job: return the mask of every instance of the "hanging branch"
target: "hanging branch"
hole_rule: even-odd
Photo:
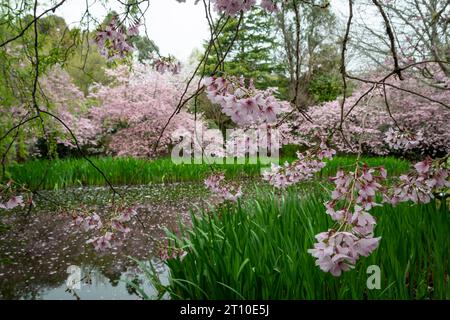
[[[87,162],[99,172],[107,183],[109,187],[113,192],[114,195],[122,196],[120,194],[115,188],[106,176],[103,171],[94,164],[91,159],[90,160],[82,150],[74,133],[73,132],[65,122],[57,116],[53,114],[48,111],[42,110],[40,110],[41,113],[46,114],[56,120],[67,130],[74,141],[78,151]]]
[[[313,123],[311,118],[304,109],[299,105],[298,101],[300,81],[300,51],[301,29],[301,24],[299,6],[297,0],[293,0],[293,6],[295,15],[295,30],[296,28],[295,34],[296,38],[295,39],[295,78],[294,85],[295,85],[293,98],[291,100],[291,105],[295,107],[302,116],[309,122]],[[286,117],[280,121],[277,125],[278,127],[284,120],[288,118]],[[310,5],[315,5],[307,1],[300,1]],[[322,7],[326,8],[327,6]]]
[[[382,6],[378,1],[379,0],[372,0],[376,7],[377,6],[384,21],[385,26],[387,35],[388,35],[390,42],[390,48],[391,52],[394,62],[394,71],[398,76],[400,80],[403,80],[400,67],[399,68],[399,64],[395,43],[395,37],[388,18]]]
[[[295,89],[294,96],[292,100],[292,103],[296,106],[297,106],[298,98],[298,91],[300,83],[300,49],[300,36],[301,32],[300,15],[297,0],[293,0],[293,5],[295,16],[296,39],[295,50],[296,59],[295,78]]]
[[[65,122],[57,116],[47,111],[40,108],[37,97],[39,84],[40,70],[39,42],[38,23],[39,19],[47,13],[51,11],[54,11],[67,0],[63,0],[53,7],[45,11],[41,14],[37,15],[38,0],[35,0],[33,10],[33,20],[23,28],[19,35],[8,40],[0,45],[0,47],[5,45],[23,36],[28,29],[33,25],[34,40],[33,44],[34,54],[34,60],[31,56],[30,59],[34,66],[34,75],[31,95],[33,108],[36,112],[35,116],[26,119],[27,115],[16,125],[11,128],[0,138],[0,142],[8,136],[15,130],[17,130],[13,139],[13,141],[2,155],[2,169],[5,173],[4,163],[7,155],[11,148],[12,144],[15,140],[21,127],[27,123],[37,119],[41,120],[40,121],[44,136],[45,138],[47,135],[44,118],[43,120],[42,114],[48,115],[58,121],[68,131],[75,143],[78,151],[86,161],[87,160],[94,169],[100,173],[112,191],[114,195],[120,195],[100,168],[99,168],[86,156],[81,148],[75,135]]]
[[[182,95],[181,96],[178,104],[161,131],[157,140],[154,146],[154,150],[156,150],[163,135],[165,131],[175,115],[179,113],[186,104],[191,100],[200,94],[204,90],[204,86],[199,88],[192,94],[187,98],[185,98],[188,90],[191,83],[195,77],[202,64],[205,62],[214,43],[223,29],[225,25],[224,23],[219,32],[211,32],[212,36],[209,43],[204,55],[198,64],[196,68],[188,82]],[[218,62],[212,72],[213,76],[218,70],[231,50],[237,38],[244,15],[241,11],[235,33],[230,44],[220,60]]]
[[[341,55],[341,62],[340,71],[342,76],[343,86],[343,98],[341,103],[340,116],[339,130],[345,143],[351,148],[350,144],[347,140],[343,131],[344,114],[344,110],[346,99],[347,83],[346,60],[346,56],[347,46],[349,39],[349,35],[351,27],[353,16],[353,0],[348,1],[349,12],[349,16],[347,22],[346,30],[342,44]]]

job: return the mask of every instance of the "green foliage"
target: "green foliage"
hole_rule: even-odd
[[[32,94],[36,74],[35,65],[35,42],[34,27],[32,26],[17,39],[0,48],[0,99],[2,116],[0,120],[0,135],[2,136],[20,120],[28,111],[31,115],[35,112]],[[73,53],[80,40],[78,29],[69,30],[64,20],[51,14],[39,20],[37,24],[38,43],[37,47],[39,62],[39,76],[43,75],[56,65],[64,65]],[[13,130],[8,137],[1,141],[0,152],[9,151],[4,160],[8,163],[16,159],[23,160],[29,156],[29,143],[35,138],[43,135],[42,123],[38,121],[32,121],[27,123],[26,129]],[[0,15],[0,44],[19,34],[25,24],[29,23],[33,18],[29,13],[27,5],[18,15],[11,15],[7,9],[5,13]],[[52,105],[42,93],[38,85],[35,96],[37,105],[44,105],[52,111]],[[46,129],[51,131],[51,125],[47,124]]]
[[[147,37],[145,36],[135,36],[133,37],[132,37],[130,42],[132,46],[136,49],[137,53],[137,58],[140,63],[144,63],[149,61],[153,56],[154,54],[159,52],[159,49],[154,42]]]
[[[318,75],[312,79],[309,85],[308,91],[313,97],[315,102],[320,103],[335,100],[342,92],[342,80],[337,76]]]
[[[343,88],[342,77],[339,71],[340,65],[340,53],[337,43],[326,43],[320,45],[312,60],[313,68],[309,83],[308,84],[308,92],[313,98],[315,103],[320,103],[335,100],[338,96],[342,94]]]
[[[193,226],[180,225],[180,236],[169,233],[171,247],[184,249],[188,253],[183,259],[176,258],[166,261],[171,276],[169,285],[165,288],[172,299],[448,299],[450,293],[449,274],[450,230],[450,211],[444,206],[437,208],[435,202],[425,205],[413,205],[405,204],[394,207],[387,205],[372,210],[378,221],[376,234],[382,237],[380,246],[370,257],[359,260],[355,269],[336,278],[315,266],[314,259],[306,251],[313,247],[315,234],[332,226],[332,221],[325,213],[323,203],[328,196],[318,184],[304,186],[303,190],[293,190],[283,193],[260,190],[254,199],[237,205],[223,206],[210,212],[192,214]],[[365,284],[369,275],[365,272],[370,265],[378,265],[381,270],[381,290],[369,290]]]
[[[98,46],[94,43],[88,43],[87,41],[92,41],[93,33],[89,33],[83,32],[83,37],[89,39],[81,43],[75,50],[73,55],[66,64],[66,69],[73,80],[75,85],[87,96],[90,87],[95,83],[108,84],[113,80],[109,77],[108,77],[105,71],[108,67],[108,64],[105,58],[101,56],[98,50]]]
[[[231,18],[224,27],[222,32],[219,36],[216,46],[212,47],[210,54],[206,63],[206,74],[212,74],[215,67],[223,56],[224,53],[231,44],[233,39],[236,37],[234,44],[223,64],[219,70],[225,70],[227,74],[249,78],[253,78],[257,88],[262,89],[269,87],[279,87],[281,96],[286,96],[287,82],[285,75],[286,70],[284,64],[276,57],[276,51],[280,45],[276,35],[276,22],[274,17],[258,7],[248,13],[243,20],[239,28],[239,32],[236,36],[236,32],[238,25],[238,18]]]
[[[37,26],[38,40],[39,76],[40,81],[36,93],[36,103],[42,108],[46,108],[58,115],[55,104],[44,89],[43,80],[50,71],[59,68],[68,72],[75,84],[87,95],[90,87],[93,83],[108,84],[113,80],[104,71],[109,67],[118,63],[109,62],[99,53],[97,45],[93,41],[96,32],[83,31],[77,28],[69,28],[64,19],[55,15],[48,15],[38,20]],[[35,43],[34,26],[32,25],[21,37],[0,48],[0,103],[2,107],[0,111],[0,136],[2,136],[11,128],[28,112],[32,115],[36,112],[32,95],[36,73],[35,66]],[[44,135],[41,121],[31,121],[17,131],[14,131],[0,143],[0,151],[2,155],[7,149],[9,151],[4,160],[6,164],[16,160],[21,161],[29,158],[31,149]],[[19,34],[23,26],[31,22],[33,18],[30,14],[32,7],[27,6],[18,14],[12,14],[7,5],[0,7],[0,44]],[[57,137],[62,135],[62,127],[51,118],[42,115],[47,133],[46,145],[44,149],[49,151],[56,150]],[[153,43],[145,37],[137,36],[133,38],[140,58],[155,49]],[[127,63],[128,59],[123,59],[120,63]]]

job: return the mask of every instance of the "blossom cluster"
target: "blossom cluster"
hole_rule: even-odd
[[[13,196],[9,198],[6,202],[0,203],[0,209],[3,209],[8,210],[13,209],[19,206],[24,207],[25,205],[24,200],[23,202],[23,197],[19,195],[20,196]]]
[[[164,57],[160,57],[154,61],[154,69],[158,72],[162,74],[166,73],[164,72],[169,72],[173,74],[177,74],[181,71],[181,66],[180,62],[178,62],[174,61],[174,59],[170,57],[166,58]]]
[[[318,242],[314,245],[314,249],[309,249],[308,251],[313,257],[317,258],[316,265],[325,272],[330,272],[332,275],[337,277],[341,275],[343,271],[348,271],[352,269],[360,256],[367,256],[378,247],[380,238],[359,238],[352,233],[337,231],[331,229],[326,232],[322,232],[315,237]]]
[[[400,150],[409,150],[419,146],[421,141],[423,140],[423,136],[421,130],[416,134],[404,131],[396,130],[390,127],[385,134],[385,141],[391,149]]]
[[[381,237],[374,237],[374,228],[377,220],[368,212],[375,206],[380,206],[375,201],[376,193],[384,190],[381,182],[386,180],[387,172],[383,167],[373,168],[364,165],[360,168],[357,164],[355,171],[346,173],[340,169],[332,180],[336,186],[332,193],[332,200],[325,203],[326,212],[338,226],[315,236],[318,242],[308,251],[313,257],[317,258],[316,265],[325,272],[329,272],[334,276],[340,276],[343,271],[348,271],[353,268],[360,256],[367,256],[377,248]]]
[[[219,12],[222,12],[230,16],[234,16],[241,11],[245,12],[249,10],[256,4],[256,0],[211,0],[214,4],[215,9]]]
[[[237,124],[242,126],[261,123],[275,123],[278,115],[289,110],[291,106],[286,102],[280,101],[273,96],[276,91],[272,88],[262,91],[256,89],[251,78],[246,85],[244,78],[226,77],[210,78],[206,79],[205,83],[208,99],[213,103],[220,105],[223,112],[227,115]]]
[[[226,184],[224,181],[225,178],[223,173],[215,173],[208,177],[205,181],[205,186],[211,191],[217,195],[222,199],[220,200],[226,201],[237,202],[237,199],[242,196],[242,191],[240,185],[237,189],[233,186]]]
[[[73,225],[80,228],[85,232],[94,231],[99,231],[108,230],[102,235],[93,237],[87,241],[88,244],[92,244],[97,251],[104,251],[113,247],[121,244],[121,238],[124,238],[132,231],[128,225],[132,218],[138,214],[135,208],[126,208],[119,211],[118,214],[109,221],[108,225],[104,225],[99,215],[96,213],[87,216],[77,215],[73,216]]]
[[[10,180],[4,185],[0,185],[0,209],[9,210],[19,207],[25,207],[25,205],[34,205],[33,199],[30,195],[25,201],[24,199],[24,194],[28,192],[28,190],[21,188],[16,188],[14,181]],[[16,195],[21,192],[23,194]]]
[[[109,59],[124,58],[126,55],[134,50],[133,46],[129,42],[129,38],[135,36],[139,34],[139,23],[127,29],[123,24],[119,24],[117,16],[112,16],[110,23],[103,28],[99,29],[96,34],[95,41],[99,48],[101,54]]]
[[[445,187],[450,187],[449,174],[449,170],[439,161],[434,161],[429,157],[424,160],[415,164],[414,167],[414,171],[407,175],[402,175],[398,178],[398,182],[393,186],[389,193],[385,197],[385,201],[394,205],[400,202],[404,202],[411,201],[416,204],[421,203],[429,203],[433,197],[433,193]]]
[[[310,179],[326,165],[323,159],[332,159],[336,152],[336,151],[330,148],[322,141],[317,149],[313,151],[309,150],[304,153],[297,152],[298,159],[290,164],[287,162],[282,166],[272,163],[271,170],[265,171],[263,174],[263,179],[267,181],[274,186],[278,188],[284,188],[302,181]]]
[[[222,12],[230,16],[234,16],[240,12],[244,12],[248,11],[256,5],[256,0],[212,0],[211,2],[213,3],[215,8],[218,12]],[[269,12],[276,12],[278,9],[275,2],[272,0],[261,0],[260,5],[262,8]]]
[[[267,11],[268,12],[277,12],[278,10],[278,8],[276,4],[273,0],[261,0],[261,4],[260,2],[261,7]]]

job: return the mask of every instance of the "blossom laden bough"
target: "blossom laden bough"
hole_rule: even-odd
[[[414,165],[414,171],[407,175],[401,175],[398,179],[398,183],[389,188],[385,184],[387,180],[387,171],[382,167],[370,168],[365,164],[361,166],[357,163],[354,171],[347,173],[340,169],[331,181],[336,185],[331,195],[331,200],[325,203],[326,212],[336,223],[336,227],[315,236],[318,241],[309,252],[313,257],[317,258],[316,264],[324,271],[339,277],[343,271],[348,271],[353,267],[360,256],[367,256],[377,248],[381,237],[374,237],[374,229],[377,221],[369,212],[373,207],[383,205],[376,202],[376,198],[384,197],[384,201],[395,205],[399,202],[411,201],[417,204],[430,202],[433,197],[433,193],[444,187],[450,187],[448,179],[449,172],[446,166],[446,158],[433,161],[430,157]]]
[[[214,5],[216,11],[223,13],[229,16],[235,16],[242,11],[244,13],[250,10],[257,4],[257,0],[210,0]],[[270,13],[279,11],[278,10],[275,0],[261,0],[260,5],[263,9]]]
[[[402,131],[396,130],[390,127],[385,134],[385,141],[391,149],[398,150],[409,150],[418,147],[423,139],[422,131],[420,131],[416,134],[410,133],[412,132]]]
[[[119,19],[117,15],[113,15],[109,23],[105,27],[99,28],[96,34],[95,41],[99,48],[101,54],[110,60],[119,58],[123,58],[134,50],[134,48],[130,43],[130,38],[139,35],[139,22],[127,28],[123,24],[119,22]]]
[[[303,153],[296,152],[298,159],[290,164],[287,161],[282,167],[276,164],[272,164],[271,169],[264,172],[263,175],[263,179],[267,181],[274,186],[281,189],[313,178],[316,173],[321,171],[325,167],[326,163],[322,160],[327,159],[331,160],[336,153],[336,151],[330,148],[322,141],[316,150],[309,150]]]
[[[339,170],[331,180],[335,186],[331,196],[331,200],[325,203],[326,212],[336,223],[336,227],[316,236],[318,243],[314,244],[314,248],[308,251],[313,257],[317,258],[316,263],[324,272],[329,272],[334,276],[340,276],[343,272],[351,270],[355,265],[360,256],[368,256],[378,247],[381,237],[374,237],[375,219],[369,212],[374,206],[380,206],[375,200],[377,194],[385,190],[381,183],[387,179],[387,172],[383,167],[369,168],[365,163],[361,166],[357,164],[354,172],[346,172]]]
[[[406,202],[410,201],[416,204],[423,203],[429,203],[434,197],[434,193],[439,192],[442,188],[446,188],[450,187],[449,174],[448,166],[446,162],[448,157],[441,159],[434,160],[428,157],[426,159],[414,165],[414,170],[407,174],[401,175],[385,197],[385,201],[394,205],[401,202]]]
[[[450,104],[450,90],[438,88],[436,83],[425,83],[410,73],[404,72],[405,81],[390,79],[387,83],[402,89],[401,91],[387,85],[386,93],[380,88],[374,89],[372,84],[363,84],[350,96],[346,97],[345,104],[341,111],[341,98],[323,104],[309,107],[307,111],[308,115],[312,121],[304,121],[303,114],[297,113],[286,121],[286,126],[285,130],[293,144],[309,144],[312,137],[319,135],[326,140],[335,127],[340,127],[342,111],[345,118],[342,124],[342,131],[346,138],[342,139],[342,134],[335,134],[330,138],[333,145],[338,152],[347,153],[358,153],[360,141],[363,153],[379,155],[399,155],[414,159],[420,159],[426,156],[437,157],[442,157],[450,152],[450,109],[442,106]],[[418,97],[402,90],[412,91],[429,98],[433,101]],[[386,107],[384,97],[388,97],[390,113]],[[373,96],[364,94],[370,90],[377,90]],[[381,75],[375,74],[369,78],[374,81]],[[434,70],[433,66],[426,66]]]
[[[348,232],[342,232],[331,229],[326,232],[322,232],[315,237],[318,242],[315,244],[313,249],[309,249],[308,251],[313,257],[317,258],[316,265],[319,266],[322,271],[329,272],[336,277],[340,276],[344,272],[353,269],[358,259],[362,256],[366,257],[378,247],[381,238],[359,238],[352,233]]]
[[[279,114],[289,111],[290,107],[289,103],[281,101],[274,97],[275,89],[270,88],[263,91],[256,89],[251,78],[247,83],[243,77],[239,78],[229,76],[227,77],[212,77],[205,80],[205,84],[208,98],[211,102],[220,105],[223,112],[230,117],[232,121],[241,126],[246,126],[264,123],[269,124],[275,123]]]

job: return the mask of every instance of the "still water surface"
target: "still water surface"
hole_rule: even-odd
[[[131,235],[121,246],[100,254],[94,251],[91,245],[86,245],[89,235],[73,227],[71,214],[63,208],[66,203],[71,207],[88,203],[102,215],[100,207],[108,197],[104,188],[80,189],[65,191],[65,196],[55,192],[48,192],[45,197],[64,205],[55,209],[43,199],[31,213],[19,212],[2,217],[2,222],[10,227],[8,231],[0,233],[0,299],[141,299],[129,282],[139,283],[145,289],[146,293],[151,295],[155,293],[149,281],[143,277],[132,257],[141,261],[153,261],[163,282],[167,281],[168,274],[163,265],[155,256],[157,245],[164,236],[164,228],[175,229],[179,221],[189,221],[189,208],[206,205],[205,195],[201,192],[196,193],[191,185],[170,186],[166,185],[138,187],[125,190],[130,203],[137,202],[142,206],[137,210],[141,223],[135,220]],[[69,290],[66,282],[71,273],[67,273],[70,266],[78,266],[81,281],[79,289]]]

